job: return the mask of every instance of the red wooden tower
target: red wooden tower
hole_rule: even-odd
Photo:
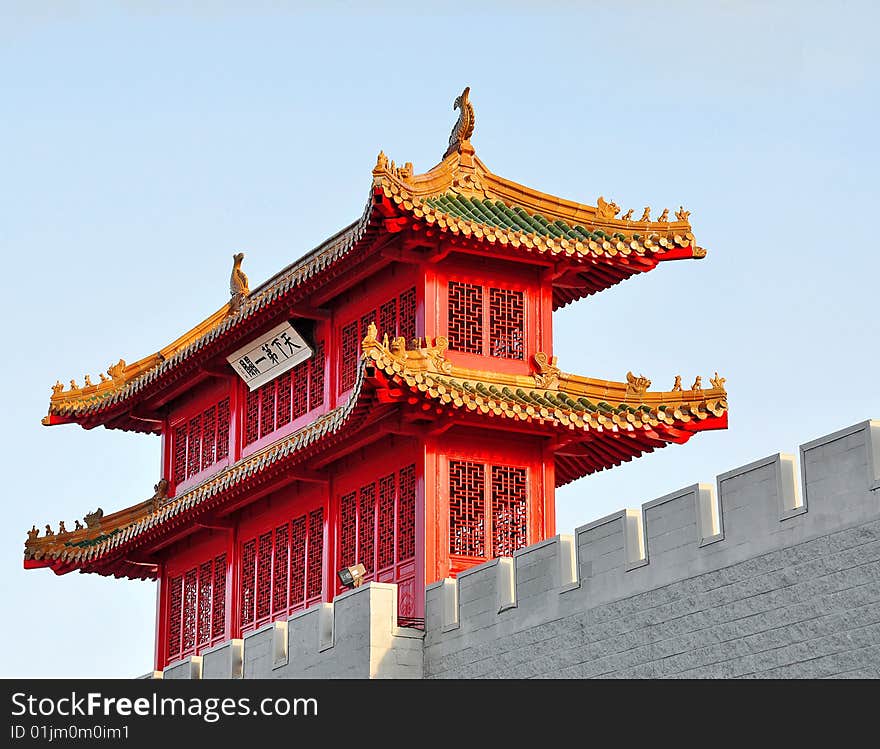
[[[54,386],[45,425],[69,423],[159,434],[162,438],[162,471],[151,498],[110,515],[94,511],[72,527],[28,532],[25,567],[50,567],[59,574],[77,570],[160,582],[156,668],[322,601],[331,601],[341,589],[337,571],[361,562],[367,579],[398,583],[400,617],[423,618],[424,586],[489,558],[505,555],[555,534],[554,487],[674,442],[683,444],[697,431],[727,427],[727,407],[722,378],[664,392],[649,391],[650,381],[628,373],[620,383],[577,376],[559,370],[552,341],[552,311],[668,260],[705,256],[694,240],[686,211],[636,219],[600,197],[596,208],[547,195],[492,174],[470,146],[474,114],[466,90],[456,103],[461,112],[442,162],[423,175],[378,155],[367,206],[359,219],[255,289],[249,289],[236,255],[229,303],[163,350],[130,365],[121,360],[96,382]]]

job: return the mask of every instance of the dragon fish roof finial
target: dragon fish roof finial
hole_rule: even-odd
[[[452,130],[449,140],[449,145],[445,153],[443,158],[460,149],[461,144],[469,139],[473,133],[475,120],[473,107],[469,101],[469,96],[470,88],[468,85],[463,91],[455,100],[453,110],[460,110],[459,117]]]

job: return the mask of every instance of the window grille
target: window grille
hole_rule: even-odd
[[[321,596],[323,585],[322,575],[323,561],[323,509],[319,508],[263,533],[242,544],[241,558],[240,623],[242,631],[251,630],[267,622],[301,609]]]
[[[360,351],[360,343],[366,335],[369,323],[375,323],[380,337],[387,333],[390,339],[400,336],[404,337],[408,346],[416,334],[416,288],[411,288],[401,294],[370,310],[354,321],[343,327],[341,333],[341,351],[340,390],[344,391],[352,387],[355,382]]]
[[[511,555],[528,544],[528,496],[526,468],[456,460],[449,460],[449,554],[487,559],[487,538],[491,539],[491,557]]]
[[[527,545],[527,503],[526,472],[525,468],[492,465],[491,469],[492,479],[491,495],[492,502],[493,556],[512,556],[513,552]]]
[[[483,290],[479,285],[450,281],[448,285],[448,336],[450,348],[454,350],[468,353],[483,354]]]
[[[189,418],[174,428],[172,434],[173,474],[175,483],[179,484],[215,464],[228,458],[229,450],[229,399],[225,398],[220,402]]]
[[[495,288],[489,288],[489,355],[495,357],[522,360],[524,356],[524,292]]]
[[[225,635],[226,554],[222,554],[178,575],[170,576],[169,583],[167,618],[167,660],[171,661],[197,653],[201,649],[221,641]]]
[[[450,554],[478,557],[485,556],[485,473],[483,464],[465,461],[451,460],[449,464],[449,495],[450,515],[449,526]]]

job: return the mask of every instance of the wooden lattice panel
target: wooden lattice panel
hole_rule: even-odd
[[[276,620],[303,608],[321,597],[323,590],[323,508],[318,508],[247,541],[242,547],[241,612],[240,626],[243,632],[254,629],[271,620]]]
[[[399,473],[399,483],[397,517],[397,561],[402,562],[411,559],[415,556],[415,509],[416,505],[415,476],[415,465],[410,465],[401,469]]]
[[[230,402],[229,398],[225,398],[219,404],[217,410],[217,423],[216,460],[219,462],[228,458],[229,454],[230,430]]]
[[[321,596],[323,588],[322,566],[323,560],[323,508],[318,508],[309,514],[308,560],[307,573],[307,595],[309,600]]]
[[[181,650],[181,635],[183,600],[183,576],[175,576],[170,579],[170,589],[168,601],[168,633],[167,654],[169,661],[179,657]]]
[[[239,604],[240,622],[242,629],[255,622],[256,564],[256,539],[251,539],[242,545],[241,558],[241,569],[240,600]]]
[[[492,522],[493,556],[512,556],[513,552],[528,545],[527,506],[527,474],[525,468],[495,465],[491,469]]]
[[[292,374],[290,386],[292,389],[291,397],[293,409],[293,418],[296,419],[308,412],[309,408],[308,396],[309,392],[309,385],[308,380],[309,374],[309,370],[311,362],[309,360],[298,365],[292,370]]]
[[[341,518],[339,558],[341,567],[353,566],[356,562],[357,550],[356,544],[357,536],[357,509],[356,492],[351,492],[341,498]]]
[[[483,354],[483,289],[480,285],[451,281],[448,285],[448,336],[450,349],[468,353]]]
[[[250,444],[256,441],[259,437],[259,426],[260,388],[248,392],[246,397],[245,420],[245,444]]]
[[[395,560],[395,474],[379,478],[378,509],[377,568],[382,569],[393,564]]]
[[[292,419],[300,414],[297,413],[292,416],[292,407],[293,371],[288,371],[278,377],[277,384],[275,422],[276,420],[276,428],[280,428],[290,423]]]
[[[256,568],[256,617],[258,621],[267,618],[270,613],[271,582],[272,584],[271,568],[273,545],[273,535],[271,531],[260,535],[258,542],[258,552]]]
[[[398,318],[397,299],[391,299],[380,306],[377,319],[378,330],[382,333],[387,332],[391,338],[397,330],[398,324]]]
[[[474,557],[485,557],[485,473],[483,464],[466,461],[450,460],[449,465],[449,550],[451,554]]]
[[[291,606],[303,605],[305,598],[306,558],[307,523],[306,517],[302,516],[293,520],[291,526],[290,565],[290,600]]]
[[[489,288],[489,355],[502,358],[523,360],[524,356],[525,315],[524,302],[524,292],[497,288]]]
[[[289,588],[288,584],[290,545],[290,530],[289,523],[278,527],[275,531],[272,579],[272,612],[276,613],[288,608],[288,603]]]
[[[310,408],[313,409],[323,404],[324,396],[324,343],[320,342],[316,344],[313,356],[309,361],[310,372],[309,377],[309,398]]]
[[[213,586],[213,560],[200,564],[198,576],[198,595],[197,640],[199,647],[208,644],[211,639],[212,601],[211,597]]]
[[[216,443],[217,439],[216,426],[216,407],[210,407],[203,414],[203,437],[201,453],[201,469],[205,469],[216,462]]]
[[[183,595],[182,630],[182,638],[181,649],[183,653],[193,652],[196,642],[196,629],[198,586],[198,576],[197,569],[193,568],[184,574]]]
[[[188,424],[187,467],[187,478],[200,472],[201,468],[200,457],[201,438],[202,416],[199,415],[190,419]]]
[[[376,498],[375,484],[371,483],[362,487],[359,492],[358,521],[358,561],[364,564],[366,574],[372,573],[375,568],[375,520]]]
[[[358,353],[359,349],[358,344],[358,322],[355,321],[343,327],[341,337],[341,361],[340,384],[341,390],[346,390],[351,388],[355,383],[357,372]]]
[[[187,418],[172,429],[172,473],[175,484],[179,484],[207,469],[219,462],[227,459],[229,452],[229,399],[226,398],[201,412]]]
[[[260,408],[259,431],[261,436],[269,434],[274,431],[275,425],[275,406],[276,408],[275,395],[277,381],[271,381],[257,389],[260,394]]]
[[[415,338],[416,334],[416,308],[417,304],[415,288],[411,288],[400,295],[398,302],[398,335],[402,337],[408,342]]]
[[[212,595],[212,640],[216,641],[224,637],[226,629],[226,595],[227,561],[226,554],[222,554],[214,559],[214,579]]]
[[[167,601],[167,638],[166,657],[169,662],[189,655],[196,654],[202,649],[223,639],[225,634],[226,594],[226,555],[222,554],[187,570],[180,575],[171,576],[168,583],[169,589]]]
[[[187,456],[187,428],[185,423],[174,430],[174,446],[173,473],[175,484],[180,483],[186,479],[187,471],[186,454]]]

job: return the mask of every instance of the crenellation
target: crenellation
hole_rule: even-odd
[[[194,680],[202,679],[202,656],[189,656],[181,660],[170,664],[163,670],[163,679]]]
[[[241,679],[243,672],[243,640],[236,638],[220,644],[202,652],[202,679]]]

